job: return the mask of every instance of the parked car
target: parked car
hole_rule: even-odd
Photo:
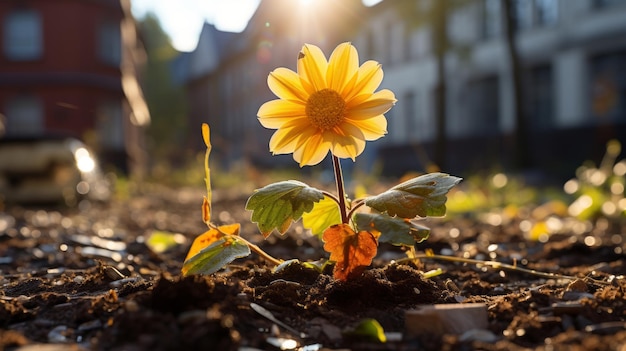
[[[0,138],[0,202],[11,203],[60,203],[73,206],[83,199],[102,201],[109,200],[112,192],[110,183],[104,176],[100,169],[97,159],[84,143],[74,138],[61,136],[44,136],[46,137]]]

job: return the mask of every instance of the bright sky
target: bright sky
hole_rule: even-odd
[[[214,24],[218,30],[233,32],[240,32],[244,30],[250,18],[254,13],[259,4],[260,0],[131,0],[132,10],[135,17],[140,19],[148,12],[153,12],[158,17],[162,27],[172,40],[173,46],[180,51],[191,51],[195,49],[200,32],[205,21]],[[371,6],[383,0],[362,0],[365,5]],[[316,0],[293,0],[305,2],[313,2]]]

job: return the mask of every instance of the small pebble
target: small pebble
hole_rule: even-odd
[[[47,337],[49,342],[54,343],[63,343],[68,341],[67,336],[66,338],[66,333],[68,330],[67,326],[63,325],[59,325],[51,330],[48,334]]]
[[[113,280],[119,280],[125,278],[125,276],[115,268],[111,266],[105,266],[103,269],[106,276]]]
[[[83,323],[82,324],[78,326],[78,330],[81,331],[85,331],[97,329],[102,327],[102,323],[100,320],[96,319],[97,320],[94,320]]]
[[[478,341],[488,343],[492,343],[498,340],[498,338],[495,334],[488,330],[484,329],[473,329],[465,332],[459,336],[459,341],[463,342],[472,341]]]
[[[585,298],[593,299],[594,295],[590,293],[586,292],[570,291],[565,291],[562,296],[561,298],[566,301],[577,301],[582,299]]]
[[[566,287],[565,291],[568,292],[587,292],[588,290],[587,284],[582,280],[581,279],[577,279],[573,281]]]
[[[620,321],[616,321],[614,322],[606,322],[597,324],[589,325],[585,327],[585,331],[596,334],[607,335],[614,334],[621,331],[626,330],[626,322]]]
[[[109,286],[113,288],[118,288],[122,286],[127,283],[131,283],[136,282],[142,280],[142,278],[140,277],[127,277],[129,278],[120,279],[109,283]]]
[[[124,306],[127,312],[136,312],[139,310],[139,306],[137,302],[133,300],[129,300],[127,301],[126,301]]]
[[[581,304],[577,302],[558,302],[552,304],[552,308],[555,315],[560,315],[567,314],[574,315],[578,314],[583,311],[584,306]]]

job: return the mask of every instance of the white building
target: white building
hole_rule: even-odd
[[[303,14],[293,10],[282,12],[271,11],[283,0],[263,0],[249,27],[226,45],[214,46],[213,50],[221,51],[219,64],[204,76],[214,86],[191,94],[208,97],[210,111],[199,112],[220,120],[214,122],[229,149],[228,158],[246,157],[267,166],[281,161],[270,156],[267,145],[271,132],[263,129],[256,120],[256,111],[262,102],[275,98],[266,86],[267,73],[279,66],[295,69],[295,56],[303,43],[308,42],[321,46],[327,54],[340,42],[349,40],[358,48],[361,60],[374,59],[382,63],[385,76],[382,86],[393,90],[398,100],[397,105],[387,114],[389,135],[365,148],[371,159],[377,151],[388,172],[398,174],[408,171],[423,171],[433,159],[437,131],[435,89],[439,80],[435,50],[432,9],[437,0],[386,0],[368,9],[356,2],[326,0],[328,6],[336,6],[332,13],[344,12],[329,20],[336,25],[313,26],[317,19],[329,17],[313,12]],[[533,167],[550,172],[573,172],[573,167],[590,158],[596,159],[602,155],[606,141],[613,138],[626,140],[626,0],[513,0],[515,40],[522,70],[524,115],[529,127],[529,150]],[[445,66],[446,146],[445,171],[454,172],[511,164],[513,136],[516,129],[511,61],[508,54],[501,0],[447,0],[448,10],[446,27],[448,42],[444,57]],[[191,54],[204,58],[207,47],[200,44],[214,39],[200,37],[199,51]]]

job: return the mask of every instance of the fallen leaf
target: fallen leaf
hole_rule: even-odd
[[[162,231],[157,231],[152,232],[146,241],[146,245],[153,251],[157,253],[162,253],[172,248],[185,242],[185,237],[181,234]]]
[[[235,224],[225,225],[215,228],[211,228],[207,231],[196,238],[192,244],[186,257],[185,261],[196,255],[201,251],[226,235],[239,235],[240,226],[239,222]]]
[[[361,321],[353,331],[347,333],[348,335],[362,338],[367,340],[382,343],[386,343],[387,339],[383,328],[377,320],[369,318]]]
[[[361,231],[357,233],[347,224],[338,224],[330,227],[323,233],[324,249],[330,253],[330,260],[336,262],[333,274],[334,278],[344,281],[359,275],[370,264],[377,251],[377,242],[374,236],[368,231]]]
[[[239,236],[233,235],[226,235],[212,243],[190,258],[185,260],[181,271],[183,276],[194,274],[211,274],[217,271],[236,259],[250,255],[250,247]]]

